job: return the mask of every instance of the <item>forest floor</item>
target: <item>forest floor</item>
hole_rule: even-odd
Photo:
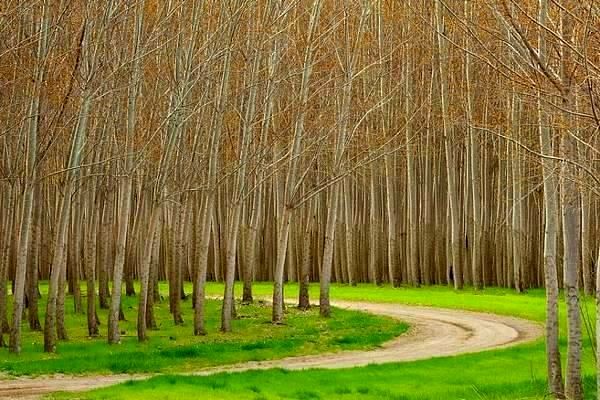
[[[59,342],[56,354],[43,353],[43,333],[30,331],[25,321],[23,325],[22,351],[19,357],[9,353],[7,349],[0,349],[0,374],[11,376],[34,376],[54,374],[77,375],[135,374],[154,373],[177,373],[193,371],[208,367],[251,361],[256,361],[345,350],[371,349],[407,331],[408,325],[391,318],[352,311],[336,310],[335,318],[321,319],[317,308],[305,312],[290,306],[286,311],[286,324],[274,326],[270,323],[271,307],[263,302],[237,307],[238,318],[233,321],[233,332],[224,334],[219,331],[220,324],[221,302],[213,299],[206,300],[205,309],[207,334],[203,336],[193,336],[193,311],[189,300],[182,302],[181,307],[184,321],[183,325],[174,325],[167,298],[155,306],[155,312],[158,329],[148,331],[149,341],[138,343],[136,331],[137,297],[123,297],[123,308],[127,321],[120,322],[121,344],[107,345],[107,310],[98,309],[98,315],[103,324],[99,327],[100,335],[93,338],[88,337],[85,314],[73,312],[71,299],[67,299],[68,314],[65,318],[69,341]],[[45,310],[45,303],[40,303],[40,310]]]
[[[427,359],[433,357],[448,356],[505,347],[531,341],[541,336],[542,328],[540,324],[509,316],[503,316],[459,310],[446,303],[446,309],[400,305],[391,299],[376,299],[378,303],[350,300],[336,301],[335,305],[347,310],[336,310],[332,321],[348,310],[358,310],[411,323],[409,334],[400,336],[373,350],[358,350],[288,358],[270,361],[254,361],[227,366],[200,369],[188,375],[218,375],[209,377],[189,376],[160,376],[147,381],[133,382],[149,375],[71,376],[57,376],[41,378],[20,378],[15,380],[0,382],[0,396],[33,397],[56,391],[77,391],[105,386],[124,381],[130,381],[122,385],[84,394],[66,394],[58,396],[82,398],[174,398],[192,398],[201,391],[208,398],[264,399],[283,398],[276,393],[263,393],[262,384],[243,385],[236,390],[231,390],[231,381],[247,382],[248,376],[243,375],[258,373],[253,371],[240,374],[218,374],[224,372],[235,372],[270,369],[259,373],[265,375],[267,382],[272,374],[293,374],[286,371],[314,368],[352,368],[342,371],[362,371],[361,366]],[[296,396],[282,396],[287,398],[310,399],[322,398],[313,384],[307,384],[308,391],[296,390]],[[367,289],[345,288],[349,292],[343,298],[353,297],[349,293],[364,292],[362,298],[372,300],[370,295],[379,289]],[[321,386],[325,386],[328,374],[339,374],[339,371],[322,372]],[[344,388],[337,388],[334,397],[344,394],[345,398],[352,395],[352,391],[346,393]],[[362,386],[354,391],[361,399],[368,393]],[[258,284],[256,292],[260,296],[266,288]],[[208,292],[215,292],[219,285],[211,285]],[[274,390],[284,390],[280,383],[274,386]],[[366,382],[364,378],[358,378],[354,383]],[[395,292],[409,293],[405,288]],[[312,373],[309,369],[298,374]],[[380,392],[375,398],[383,398]],[[437,296],[440,301],[443,296]]]

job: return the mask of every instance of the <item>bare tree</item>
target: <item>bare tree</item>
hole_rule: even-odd
[[[25,281],[32,234],[33,212],[36,174],[38,129],[41,109],[40,104],[41,92],[45,74],[45,60],[48,50],[50,10],[50,5],[46,1],[41,4],[39,20],[36,32],[39,37],[34,74],[35,78],[33,86],[28,118],[27,153],[25,173],[25,190],[20,223],[19,242],[13,301],[13,316],[9,350],[14,353],[21,353],[21,321],[23,313],[25,288]]]
[[[298,172],[303,139],[307,105],[310,92],[310,82],[315,54],[316,34],[321,13],[322,0],[314,0],[311,7],[302,70],[302,79],[299,90],[299,110],[295,120],[293,139],[290,144],[285,183],[283,201],[280,207],[280,221],[277,230],[277,246],[273,294],[273,308],[272,319],[273,323],[281,323],[283,319],[283,308],[284,304],[283,287],[285,264],[288,246],[291,219],[293,210],[292,206],[298,182]]]

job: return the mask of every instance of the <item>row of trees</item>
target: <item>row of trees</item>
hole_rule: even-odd
[[[366,0],[302,1],[266,0],[117,1],[7,0],[0,10],[0,247],[0,343],[10,330],[10,351],[20,353],[21,317],[27,315],[31,329],[43,329],[38,316],[38,280],[50,280],[44,327],[45,351],[54,352],[58,340],[67,338],[64,322],[66,286],[77,312],[86,312],[90,336],[99,334],[96,305],[109,309],[108,342],[118,343],[122,284],[127,295],[139,294],[138,338],[145,341],[148,327],[157,326],[152,313],[159,280],[167,280],[174,323],[181,323],[182,281],[193,281],[194,335],[204,334],[204,286],[207,279],[225,281],[221,330],[229,331],[235,310],[233,290],[235,279],[243,280],[243,301],[252,302],[252,280],[273,281],[273,323],[283,321],[284,281],[300,282],[300,307],[309,307],[308,282],[319,281],[321,314],[329,316],[329,282],[365,282],[418,285],[440,284],[509,287],[521,292],[530,287],[547,287],[549,384],[554,395],[581,399],[579,288],[593,295],[600,247],[599,156],[600,10],[592,0],[471,2]],[[558,289],[565,287],[570,325],[566,388],[562,378],[558,345]],[[12,282],[13,304],[10,325],[6,283]]]

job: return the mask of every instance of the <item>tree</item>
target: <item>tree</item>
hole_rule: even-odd
[[[358,50],[370,11],[370,4],[362,3],[359,19],[353,25],[350,19],[351,2],[346,0],[343,6],[344,13],[343,30],[343,47],[340,55],[341,63],[341,69],[343,74],[340,110],[337,123],[337,133],[335,141],[335,147],[332,176],[343,174],[342,168],[348,140],[348,127],[351,116],[350,112],[352,100],[353,84],[356,72],[358,56]],[[325,230],[325,239],[323,253],[323,261],[320,282],[320,315],[328,318],[331,314],[330,297],[329,297],[333,258],[335,233],[337,225],[338,211],[343,182],[334,182],[330,188],[330,196],[327,211],[327,220]]]
[[[127,132],[126,147],[128,152],[125,165],[125,175],[120,184],[119,225],[113,271],[113,284],[108,324],[108,344],[120,343],[120,333],[118,324],[121,305],[122,284],[123,272],[127,247],[127,239],[129,231],[129,223],[132,205],[133,175],[133,158],[132,154],[137,118],[137,100],[139,93],[141,66],[141,40],[144,17],[145,1],[140,1],[135,8],[135,30],[133,39],[132,66],[130,89],[128,96],[127,119]]]
[[[283,309],[284,297],[283,292],[285,261],[287,253],[293,202],[298,182],[298,171],[304,133],[304,126],[310,90],[310,82],[315,54],[316,29],[318,28],[322,5],[322,0],[314,0],[311,7],[302,68],[302,78],[298,95],[300,103],[298,113],[295,120],[293,138],[288,152],[287,171],[285,181],[283,202],[280,206],[280,220],[277,230],[277,252],[274,277],[273,300],[273,308],[272,319],[273,323],[281,323],[283,319]]]
[[[19,242],[13,301],[13,315],[10,339],[10,351],[17,354],[21,352],[21,321],[24,307],[25,281],[28,264],[32,234],[33,214],[36,174],[38,129],[41,110],[40,103],[41,92],[45,74],[45,66],[48,49],[49,31],[49,3],[43,2],[41,6],[39,21],[37,29],[39,40],[35,64],[34,81],[28,117],[27,156],[25,172],[25,190],[20,221]]]
[[[436,1],[435,8],[435,16],[437,35],[438,56],[437,57],[437,67],[439,75],[440,87],[440,98],[442,118],[442,127],[446,164],[448,203],[451,235],[450,239],[452,274],[455,289],[462,289],[463,285],[463,272],[460,257],[461,246],[459,223],[458,195],[455,172],[455,158],[450,135],[450,129],[448,119],[447,76],[444,63],[448,57],[443,12],[443,3],[440,1]]]

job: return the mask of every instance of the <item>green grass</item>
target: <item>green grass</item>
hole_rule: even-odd
[[[453,357],[437,358],[423,361],[389,364],[339,370],[316,370],[289,372],[281,370],[255,371],[206,377],[161,376],[145,381],[128,383],[79,395],[76,398],[95,399],[191,399],[195,398],[249,400],[292,399],[303,400],[330,399],[451,400],[491,400],[546,399],[544,342],[539,341],[507,349]],[[467,290],[458,293],[443,287],[417,289],[365,286],[356,287],[336,286],[331,291],[333,299],[363,300],[457,308],[519,316],[540,322],[544,320],[544,293],[540,289],[519,295],[509,290],[487,289],[482,292]],[[585,333],[584,366],[587,399],[594,399],[594,372],[590,340]],[[268,295],[271,285],[257,284],[254,291],[259,295]],[[585,314],[594,315],[593,302],[589,298],[582,308]],[[217,294],[223,289],[217,284],[209,284],[208,293]],[[286,296],[295,296],[298,290],[294,284],[286,287]],[[563,324],[562,335],[563,357],[566,353],[564,347],[564,308],[562,308]],[[313,297],[317,293],[313,287]]]
[[[343,350],[373,348],[388,340],[405,332],[409,326],[392,319],[359,312],[335,309],[331,319],[320,318],[316,308],[304,313],[293,307],[287,307],[285,325],[274,326],[270,322],[271,308],[261,303],[250,306],[237,306],[238,317],[233,323],[233,333],[225,334],[219,332],[220,320],[220,301],[208,300],[206,306],[206,327],[209,335],[201,337],[193,337],[193,312],[190,299],[181,303],[185,323],[181,326],[175,326],[168,310],[168,299],[156,305],[156,317],[159,330],[149,332],[150,340],[145,343],[138,343],[135,329],[137,298],[124,297],[123,310],[128,321],[119,324],[123,333],[121,344],[109,346],[106,341],[107,310],[99,310],[101,337],[91,338],[87,336],[86,315],[72,313],[72,298],[67,299],[67,315],[66,322],[70,341],[59,343],[57,354],[51,355],[43,352],[43,335],[39,332],[31,332],[25,322],[23,326],[22,354],[18,356],[8,353],[7,349],[0,349],[0,373],[12,375],[35,375],[56,373],[75,374],[141,373],[152,372],[173,373],[193,370],[205,367],[248,361],[263,360]],[[45,293],[47,289],[44,284],[41,288],[43,295],[39,310],[45,310]],[[166,295],[166,287],[162,286],[160,291]]]
[[[436,286],[417,288],[404,287],[400,288],[393,288],[389,286],[377,286],[369,284],[360,284],[354,287],[346,285],[332,285],[331,292],[332,303],[336,300],[351,300],[431,306],[454,309],[461,309],[493,313],[503,315],[510,315],[541,322],[545,320],[545,292],[540,289],[529,290],[526,294],[520,295],[509,289],[493,288],[488,288],[482,291],[476,291],[468,288],[462,291],[456,291],[444,286]],[[254,296],[265,297],[270,297],[272,292],[272,285],[265,283],[258,283],[253,286]],[[207,295],[222,295],[223,289],[221,284],[215,283],[207,283]],[[298,286],[294,283],[285,285],[285,298],[296,298],[298,294]],[[312,284],[311,289],[311,297],[314,301],[318,301],[319,289],[318,284]]]

